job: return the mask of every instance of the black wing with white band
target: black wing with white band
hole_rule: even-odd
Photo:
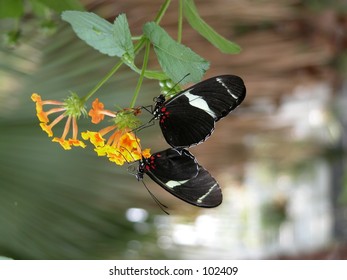
[[[189,147],[200,143],[206,140],[210,136],[213,131],[215,126],[215,122],[226,116],[240,104],[244,100],[246,93],[246,89],[243,81],[240,77],[233,75],[223,75],[208,79],[196,84],[189,88],[181,92],[169,100],[165,101],[163,96],[158,97],[153,113],[155,118],[159,119],[159,124],[165,139],[173,147],[180,148]]]
[[[194,156],[186,150],[167,149],[167,150],[153,154],[150,158],[141,160],[139,167],[139,173],[138,177],[142,178],[143,173],[147,174],[150,178],[166,190],[180,199],[196,206],[209,208],[218,206],[222,201],[222,193],[219,185],[215,179],[211,176],[207,170],[197,163]]]

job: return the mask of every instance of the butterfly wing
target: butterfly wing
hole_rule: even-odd
[[[162,152],[156,153],[154,158],[146,169],[146,174],[154,181],[169,192],[180,199],[196,206],[209,208],[218,206],[222,201],[222,195],[220,187],[216,180],[201,166],[196,162],[195,157],[186,150],[177,151],[173,149],[169,149]],[[169,155],[169,159],[168,161],[165,155]],[[192,168],[193,164],[196,169]],[[158,153],[160,156],[156,157]]]
[[[193,86],[189,93],[195,97],[190,97],[191,103],[194,104],[194,102],[200,102],[201,97],[207,104],[209,108],[209,113],[214,114],[214,120],[217,121],[227,115],[239,105],[244,99],[246,95],[246,89],[243,81],[240,77],[233,75],[222,75],[208,79]]]
[[[182,102],[179,104],[180,101],[185,101],[184,98],[180,98],[173,104],[168,105],[167,110],[169,113],[165,119],[161,119],[159,123],[164,137],[167,143],[173,147],[180,148],[189,147],[204,141],[208,137],[210,136],[214,128],[215,124],[214,118],[204,111],[195,107],[193,107],[187,102]]]
[[[145,171],[150,177],[152,173],[157,177],[167,182],[171,181],[184,181],[196,176],[198,173],[198,166],[194,156],[186,150],[181,150],[181,151],[170,148],[170,149],[155,153],[149,158],[145,160]]]
[[[234,75],[222,75],[205,80],[183,91],[174,97],[168,100],[163,104],[159,113],[160,124],[164,137],[169,144],[174,147],[188,147],[204,141],[213,131],[216,121],[227,115],[233,110],[244,100],[246,93],[246,89],[242,79]]]

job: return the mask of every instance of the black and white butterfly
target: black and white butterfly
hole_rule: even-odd
[[[214,178],[200,165],[198,163],[193,155],[188,151],[184,149],[180,150],[169,148],[169,149],[152,154],[150,158],[141,158],[136,174],[137,180],[143,180],[144,174],[146,174],[155,182],[171,194],[188,203],[201,207],[210,208],[218,206],[222,201],[222,194],[220,186]]]
[[[243,81],[240,77],[233,75],[220,75],[198,83],[184,90],[166,101],[165,96],[161,95],[156,98],[154,108],[151,113],[154,119],[158,119],[164,137],[169,145],[176,148],[186,148],[200,143],[204,141],[210,136],[214,129],[216,122],[227,115],[239,105],[244,100],[246,93],[246,89]]]

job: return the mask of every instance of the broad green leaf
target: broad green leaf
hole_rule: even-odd
[[[80,10],[80,11],[84,10],[83,6],[81,4],[78,0],[61,0],[57,1],[47,0],[36,0],[36,1],[41,3],[46,6],[57,12],[61,12],[67,10]]]
[[[62,13],[62,19],[70,23],[73,29],[79,38],[85,41],[89,45],[104,54],[111,56],[116,56],[120,57],[126,52],[121,48],[115,43],[114,32],[114,26],[110,23],[104,19],[93,13],[88,12],[70,11],[66,11]]]
[[[159,62],[164,72],[176,83],[182,80],[182,77],[189,73],[190,75],[180,84],[184,84],[190,82],[197,82],[201,80],[209,66],[209,62],[204,59],[187,47],[177,42],[170,37],[167,32],[155,23],[153,22],[145,23],[144,30],[145,36],[150,40],[153,45]]]
[[[129,60],[129,58],[133,60],[134,58],[134,47],[132,41],[131,34],[128,23],[127,18],[125,14],[121,14],[115,19],[113,27],[114,33],[114,37],[116,45],[126,53]]]
[[[240,46],[228,40],[220,35],[200,17],[193,0],[185,0],[183,8],[185,16],[189,23],[195,30],[223,53],[234,54],[239,53],[241,50]]]
[[[23,0],[0,0],[0,18],[5,18],[9,17],[16,18],[21,17],[24,11],[23,4]]]

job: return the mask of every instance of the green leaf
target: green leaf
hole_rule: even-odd
[[[80,10],[80,11],[84,10],[83,6],[81,4],[78,0],[61,0],[57,1],[47,0],[37,0],[35,1],[39,2],[55,11],[60,13],[66,10]]]
[[[23,0],[0,0],[0,18],[6,18],[8,17],[17,18],[21,17],[24,11],[23,4]]]
[[[190,82],[197,82],[201,80],[209,66],[209,62],[204,59],[187,47],[177,42],[170,37],[167,32],[155,23],[153,22],[145,23],[144,30],[145,36],[150,40],[153,45],[159,62],[164,72],[176,83],[182,80],[183,76],[189,73],[190,75],[182,81],[181,85]]]
[[[222,52],[230,54],[236,54],[241,51],[241,47],[238,45],[228,40],[220,35],[200,17],[193,0],[185,0],[183,6],[184,14],[190,25],[201,35]]]
[[[120,46],[116,44],[114,34],[114,26],[110,23],[104,19],[93,13],[88,12],[70,11],[66,11],[62,13],[62,19],[70,23],[74,31],[80,39],[84,40],[87,44],[96,49],[100,52],[107,55],[112,56],[116,56],[121,57],[125,52]]]
[[[121,14],[115,19],[113,27],[114,33],[114,37],[116,45],[126,53],[128,59],[134,59],[134,48],[132,40],[131,32],[130,31],[129,26],[126,15],[125,14]]]

